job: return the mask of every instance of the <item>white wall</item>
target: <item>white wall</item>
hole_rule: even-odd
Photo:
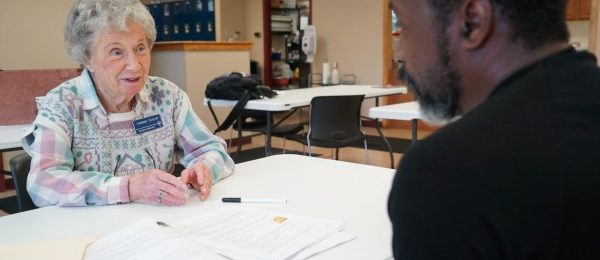
[[[30,0],[0,0],[0,69],[5,70],[36,69],[69,68],[74,68],[79,66],[76,62],[72,61],[66,53],[63,37],[63,29],[67,14],[74,0],[54,0],[50,1]]]

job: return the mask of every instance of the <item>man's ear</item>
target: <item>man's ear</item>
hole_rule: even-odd
[[[458,22],[458,28],[462,44],[465,49],[470,50],[477,49],[484,45],[493,32],[494,20],[494,14],[491,0],[466,0],[458,9],[455,18],[455,22]]]

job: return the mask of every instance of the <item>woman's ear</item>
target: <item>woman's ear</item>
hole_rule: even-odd
[[[86,69],[91,73],[93,73],[95,69],[94,70],[94,66],[91,65],[91,61],[89,62],[88,63],[88,64],[82,66]]]

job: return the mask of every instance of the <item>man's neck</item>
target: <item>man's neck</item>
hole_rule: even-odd
[[[472,66],[465,68],[472,71],[460,74],[465,76],[461,77],[462,94],[460,101],[460,106],[463,114],[469,112],[480,104],[484,102],[494,89],[503,81],[515,73],[524,68],[554,54],[566,49],[569,47],[569,43],[554,43],[532,50],[528,50],[514,45],[503,48],[495,48],[495,51],[489,52],[485,55],[478,57],[477,62],[472,62]]]

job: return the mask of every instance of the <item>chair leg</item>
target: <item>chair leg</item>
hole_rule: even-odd
[[[231,148],[232,142],[233,128],[230,130],[230,133],[228,143],[228,148]]]
[[[366,164],[369,164],[369,157],[367,145],[367,141],[365,137],[364,142],[365,154]]]
[[[338,160],[339,158],[339,148],[336,147],[335,150],[335,160]]]
[[[238,124],[238,130],[237,128],[238,136],[238,143],[237,150],[234,156],[235,158],[241,152],[242,148],[242,131],[241,126],[242,125]],[[240,122],[239,118],[238,121],[239,122]]]

